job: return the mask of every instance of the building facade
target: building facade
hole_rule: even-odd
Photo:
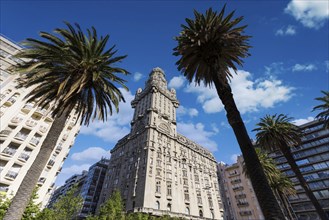
[[[1,72],[0,84],[1,88],[0,103],[0,115],[1,119],[0,128],[0,168],[1,172],[0,177],[0,191],[10,197],[16,193],[23,179],[36,157],[53,121],[49,107],[43,108],[38,107],[32,102],[27,102],[23,99],[31,89],[23,88],[19,89],[15,88],[16,84],[17,75],[9,70],[9,67],[23,61],[12,56],[17,52],[22,49],[20,46],[4,37],[0,35],[0,50]],[[64,161],[67,157],[70,149],[80,128],[80,124],[75,116],[71,115],[61,133],[56,146],[50,158],[39,179],[38,184],[39,188],[38,193],[39,197],[36,202],[40,202],[45,206],[53,189],[55,180],[60,171]]]
[[[217,178],[215,158],[209,151],[192,141],[177,132],[176,125],[176,110],[179,105],[174,89],[168,90],[164,72],[159,68],[154,68],[150,74],[143,90],[139,88],[131,104],[135,110],[131,125],[131,132],[120,140],[112,150],[110,162],[98,207],[117,189],[121,192],[127,212],[142,212],[154,215],[167,215],[197,219],[222,219],[222,207]]]
[[[247,178],[243,172],[243,165],[244,161],[242,156],[238,156],[237,162],[231,165],[227,165],[223,163],[218,163],[218,176],[222,194],[221,193],[224,206],[224,220],[252,220],[256,219],[259,220],[264,219],[263,215],[249,178]]]
[[[300,128],[303,133],[302,144],[299,146],[291,148],[293,155],[298,166],[309,186],[329,217],[329,129],[323,129],[323,121],[313,121],[300,126]],[[289,202],[298,219],[301,220],[306,220],[310,219],[314,220],[318,219],[318,217],[313,206],[304,191],[294,173],[290,168],[284,156],[279,152],[274,152],[269,155],[276,161],[278,168],[288,176],[293,182],[297,191],[297,195],[288,197]]]

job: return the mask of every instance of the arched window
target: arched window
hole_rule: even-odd
[[[202,217],[203,217],[203,214],[202,210],[199,210],[199,216]]]
[[[160,202],[158,201],[156,201],[155,208],[159,210],[160,208]]]
[[[186,207],[185,212],[188,216],[190,213],[190,211],[188,207]]]
[[[167,211],[171,211],[171,204],[169,202],[167,206]]]
[[[214,219],[214,214],[212,210],[211,213],[211,218]]]

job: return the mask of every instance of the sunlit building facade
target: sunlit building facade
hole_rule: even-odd
[[[53,121],[49,106],[45,108],[41,108],[37,106],[32,102],[27,102],[23,99],[31,89],[22,88],[17,90],[16,83],[17,75],[8,69],[11,66],[22,61],[12,56],[22,48],[20,46],[3,36],[0,36],[0,49],[1,73],[0,84],[1,88],[0,101],[0,115],[1,119],[0,128],[0,168],[1,172],[0,177],[0,189],[1,193],[9,197],[13,196],[17,191],[23,179],[31,165],[35,159]],[[38,193],[39,197],[36,202],[40,202],[45,206],[53,189],[55,180],[61,169],[64,161],[67,157],[70,149],[80,128],[80,124],[75,116],[71,115],[61,133],[56,146],[51,156],[38,181],[39,188]]]
[[[317,198],[329,217],[329,129],[324,129],[322,121],[318,121],[316,120],[299,126],[303,133],[302,142],[300,146],[292,148],[292,153],[299,168],[316,198]],[[284,156],[280,152],[276,152],[269,155],[276,161],[278,168],[288,176],[293,182],[297,191],[297,195],[289,196],[288,200],[295,214],[299,220],[306,220],[310,219],[314,220],[318,219],[318,217],[313,206],[304,191],[294,173],[290,168]]]
[[[264,219],[264,217],[261,210],[250,180],[243,172],[243,165],[244,161],[242,156],[238,156],[237,162],[231,165],[227,165],[222,162],[218,163],[218,175],[222,198],[224,210],[224,220],[253,220],[255,219],[260,220]]]
[[[222,219],[222,206],[218,184],[216,169],[216,161],[213,155],[206,149],[176,131],[176,110],[179,105],[175,89],[168,90],[164,72],[159,68],[154,68],[150,74],[143,90],[139,88],[131,104],[135,110],[131,124],[131,132],[120,140],[112,150],[110,162],[100,199],[99,206],[117,189],[121,192],[127,212],[142,212],[157,216],[167,215],[192,219]]]

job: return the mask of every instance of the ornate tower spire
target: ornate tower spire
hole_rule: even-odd
[[[174,89],[168,90],[167,83],[164,72],[161,68],[157,67],[150,72],[149,78],[146,82],[144,91],[140,87],[137,91],[134,100],[130,103],[135,110],[132,122],[132,132],[139,130],[140,127],[151,126],[157,126],[162,124],[162,127],[167,127],[168,132],[172,134],[172,135],[176,135],[176,109],[179,105],[176,95],[176,91]]]

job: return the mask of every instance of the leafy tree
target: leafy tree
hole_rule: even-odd
[[[231,77],[233,77],[233,72],[237,73],[237,69],[236,65],[243,65],[242,59],[249,56],[248,50],[251,47],[248,42],[250,36],[242,35],[246,26],[236,27],[243,20],[243,16],[233,19],[234,11],[225,17],[225,5],[222,10],[218,13],[209,8],[204,15],[194,10],[195,19],[185,19],[187,25],[181,25],[182,29],[179,36],[175,38],[179,45],[174,48],[174,55],[181,56],[176,63],[179,69],[191,84],[193,80],[198,86],[203,82],[205,86],[210,86],[214,85],[227,113],[227,119],[233,130],[242,152],[248,170],[250,174],[250,178],[257,197],[260,203],[261,208],[266,219],[283,219],[284,217],[275,197],[268,183],[246,129],[243,121],[235,103],[229,82]]]
[[[33,88],[28,95],[27,101],[34,101],[41,107],[52,106],[52,115],[54,120],[36,158],[24,178],[5,216],[4,220],[20,220],[31,196],[34,188],[56,145],[58,139],[64,127],[70,113],[74,111],[79,118],[82,124],[88,125],[91,120],[97,119],[106,120],[109,113],[111,115],[114,110],[118,111],[119,102],[124,100],[122,93],[116,86],[117,84],[128,90],[123,79],[118,76],[118,74],[128,75],[128,72],[124,69],[115,66],[117,63],[123,60],[126,56],[115,56],[114,46],[109,49],[105,49],[109,36],[99,38],[95,28],[87,29],[87,35],[85,35],[78,24],[74,26],[66,22],[67,29],[63,28],[58,28],[54,31],[57,35],[44,32],[40,32],[40,37],[45,41],[28,38],[25,42],[26,48],[21,51],[17,54],[17,58],[22,58],[24,62],[14,67],[14,70],[21,74],[20,77],[19,87]]]
[[[321,91],[324,95],[323,97],[319,97],[314,100],[316,100],[321,102],[323,103],[319,105],[314,107],[313,110],[318,110],[322,111],[316,116],[316,118],[325,120],[324,121],[324,128],[329,129],[329,91]]]
[[[40,204],[35,204],[35,200],[38,199],[38,193],[37,195],[38,187],[36,187],[33,191],[32,197],[31,197],[27,206],[25,210],[24,211],[23,215],[22,220],[34,220],[36,216],[37,216],[40,211]]]
[[[0,194],[0,219],[4,219],[3,218],[6,212],[9,207],[11,200],[4,195],[6,194]]]
[[[37,220],[56,220],[56,215],[54,211],[52,209],[44,208],[42,211],[37,214],[36,219]]]
[[[279,115],[275,114],[276,115],[266,115],[263,119],[262,117],[257,125],[257,127],[252,131],[256,131],[257,145],[264,149],[268,151],[274,151],[278,150],[281,151],[300,183],[316,210],[319,216],[323,220],[328,219],[328,218],[318,201],[310,189],[306,181],[300,171],[291,152],[290,148],[294,146],[298,146],[301,142],[301,135],[300,131],[297,126],[296,126],[290,122],[293,119],[286,115],[280,114]]]
[[[114,191],[110,198],[101,206],[99,215],[98,219],[101,220],[123,220],[125,215],[124,212],[124,208],[121,196],[119,191]]]

